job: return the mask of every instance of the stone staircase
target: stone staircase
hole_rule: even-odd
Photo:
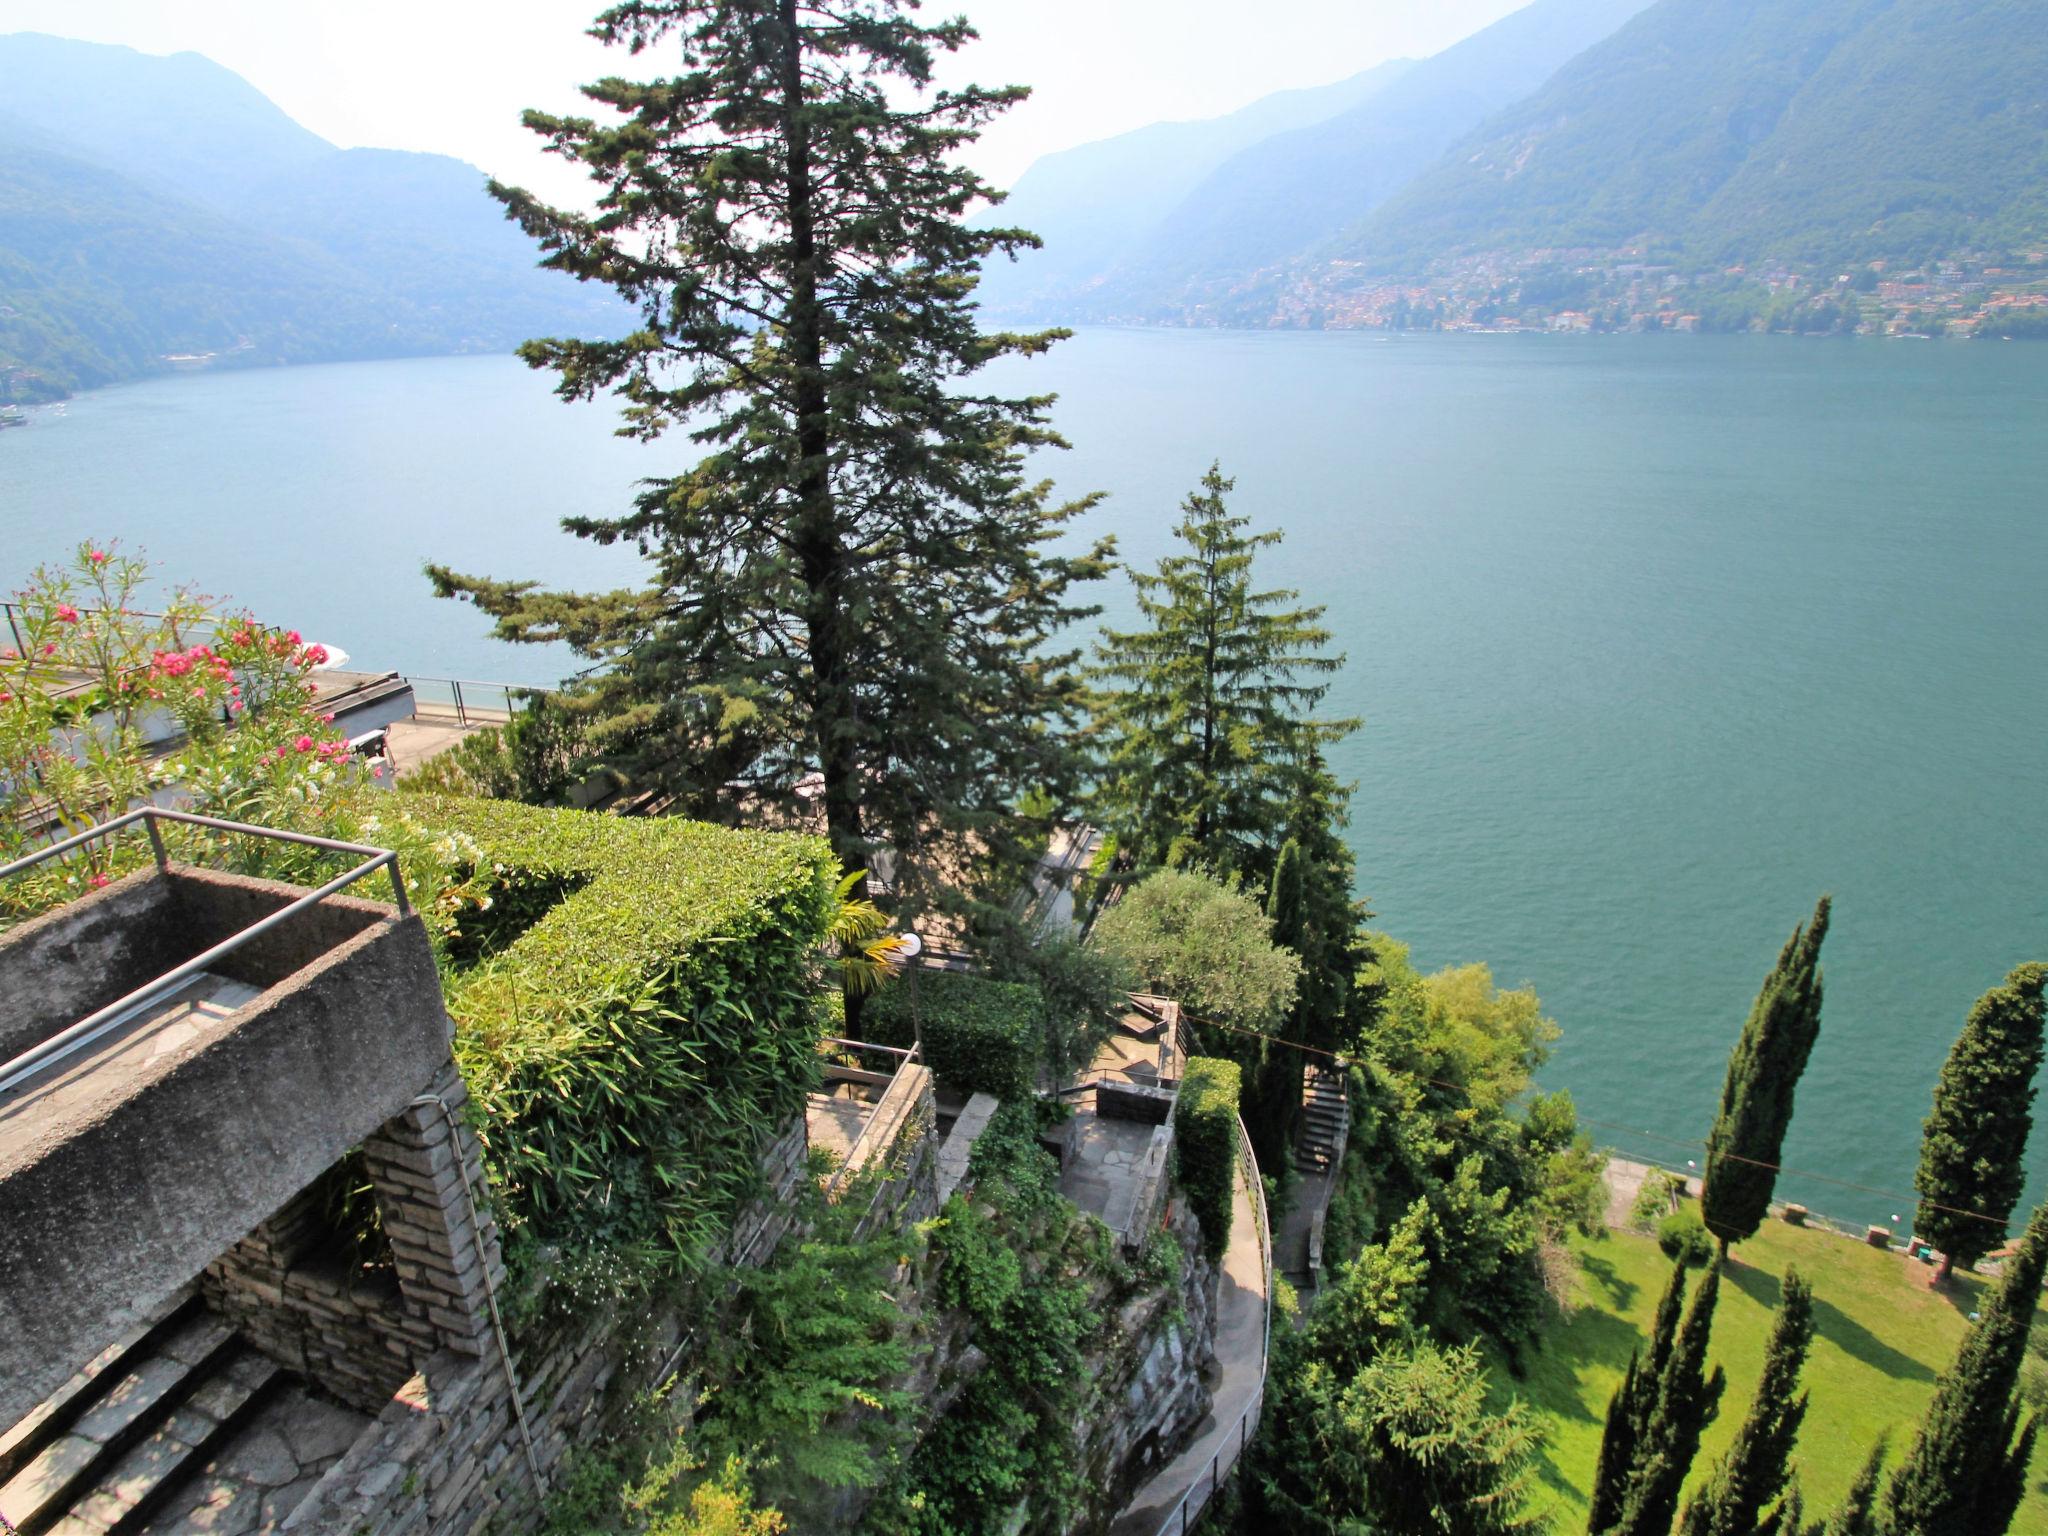
[[[364,1416],[312,1397],[296,1379],[252,1348],[187,1290],[142,1326],[109,1347],[14,1428],[0,1436],[0,1513],[20,1536],[160,1536],[199,1531],[272,1531],[368,1421]]]
[[[1296,1143],[1296,1167],[1304,1174],[1331,1174],[1348,1133],[1347,1074],[1340,1068],[1312,1064],[1305,1068],[1301,1120]]]

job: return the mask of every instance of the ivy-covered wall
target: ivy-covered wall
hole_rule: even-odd
[[[757,1154],[800,1108],[817,1072],[818,948],[831,915],[833,861],[822,840],[660,819],[632,820],[485,800],[407,796],[407,816],[466,849],[467,868],[457,868],[459,908],[445,945],[447,1002],[515,1276],[547,1247],[571,1274],[580,1263],[604,1266],[619,1292],[702,1265],[757,1182]]]

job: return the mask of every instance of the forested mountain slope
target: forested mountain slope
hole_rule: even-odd
[[[1375,271],[1406,274],[1467,252],[1626,247],[1713,264],[1773,260],[1811,265],[1886,257],[1922,260],[1959,249],[1996,249],[2043,237],[2048,217],[2048,0],[1663,0],[1569,66],[1540,92],[1496,117],[1348,235],[1339,251]]]
[[[192,53],[158,58],[123,49],[20,33],[0,40],[0,399],[35,399],[154,370],[172,353],[215,353],[246,363],[509,349],[534,334],[611,334],[628,320],[615,300],[536,267],[533,247],[486,194],[484,173],[450,157],[369,149],[341,150],[299,126],[238,76]]]

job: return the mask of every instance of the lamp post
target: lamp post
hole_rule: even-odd
[[[914,1046],[921,1056],[921,1015],[919,1006],[918,975],[922,968],[919,958],[923,949],[921,937],[914,931],[906,930],[897,937],[897,951],[910,970],[910,981],[913,1015],[913,1034]]]

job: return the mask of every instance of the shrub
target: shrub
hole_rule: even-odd
[[[1096,922],[1091,942],[1128,965],[1153,991],[1179,1000],[1195,1017],[1233,1029],[1272,1032],[1294,1002],[1301,964],[1297,955],[1272,941],[1270,920],[1253,895],[1197,871],[1169,870],[1158,872],[1134,887]]]
[[[1663,1219],[1658,1225],[1657,1236],[1659,1246],[1666,1256],[1690,1268],[1705,1266],[1714,1256],[1715,1244],[1704,1223],[1696,1204],[1687,1201],[1680,1209]]]
[[[1193,1057],[1188,1061],[1175,1109],[1176,1173],[1202,1229],[1205,1254],[1212,1260],[1220,1259],[1229,1242],[1237,1145],[1236,1129],[1242,1072],[1236,1063],[1213,1058]]]
[[[927,971],[890,985],[867,1002],[862,1014],[862,1034],[879,1043],[908,1047],[921,1026],[924,1061],[939,1079],[964,1093],[987,1092],[1005,1100],[1027,1098],[1034,1089],[1043,1044],[1045,1003],[1037,989],[1018,983],[996,982],[960,973]]]
[[[1629,1219],[1630,1229],[1647,1235],[1658,1228],[1659,1224],[1675,1212],[1685,1193],[1686,1183],[1676,1175],[1657,1168],[1650,1168],[1645,1173],[1632,1206]]]
[[[822,841],[662,819],[638,821],[483,800],[404,796],[406,814],[464,839],[476,852],[469,888],[475,899],[446,948],[458,968],[447,982],[457,1058],[466,1078],[515,1264],[546,1243],[577,1256],[646,1260],[638,1269],[695,1270],[712,1251],[735,1208],[755,1190],[758,1148],[799,1110],[817,1069],[812,997],[816,950],[830,917],[833,861]]]

